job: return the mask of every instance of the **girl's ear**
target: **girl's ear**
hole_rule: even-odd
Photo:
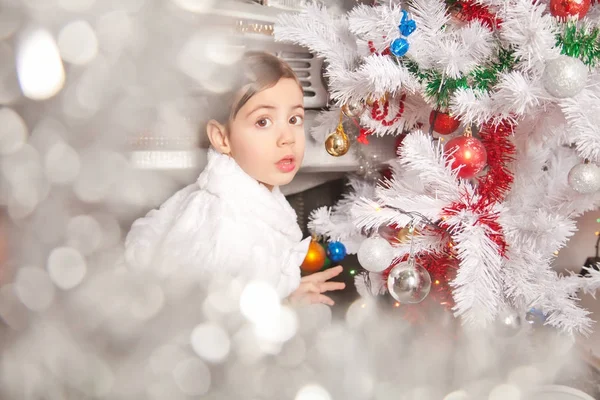
[[[230,154],[231,150],[227,134],[227,129],[224,125],[213,119],[208,122],[206,128],[206,132],[209,140],[212,146],[218,151],[223,154]]]

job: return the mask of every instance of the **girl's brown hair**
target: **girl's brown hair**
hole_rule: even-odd
[[[207,113],[208,119],[214,119],[221,123],[226,125],[235,118],[243,106],[256,94],[274,86],[282,79],[286,78],[293,79],[302,91],[302,86],[292,68],[284,61],[270,53],[258,51],[246,52],[243,57],[228,70],[235,76],[230,90],[209,100]],[[202,124],[203,140],[205,136],[204,132],[204,124]],[[203,143],[200,147],[204,147],[209,143]]]
[[[214,104],[221,110],[212,114],[212,118],[220,122],[225,124],[236,117],[240,110],[253,96],[262,91],[276,85],[279,80],[286,78],[293,79],[302,90],[302,87],[293,70],[286,62],[271,54],[266,52],[247,52],[230,70],[235,76],[231,90],[221,95],[216,99]]]
[[[302,87],[294,71],[286,62],[271,54],[264,52],[250,52],[245,54],[242,60],[243,76],[243,81],[236,91],[244,90],[243,94],[238,100],[231,104],[231,113],[230,118],[234,119],[242,107],[257,93],[274,86],[282,79],[287,78],[294,80],[302,91]]]

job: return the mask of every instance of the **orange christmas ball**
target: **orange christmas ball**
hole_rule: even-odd
[[[450,134],[454,132],[458,129],[460,125],[460,121],[452,116],[450,114],[434,110],[430,113],[429,121],[432,126],[434,131],[442,135]]]
[[[302,264],[300,268],[305,273],[313,273],[318,271],[324,266],[326,259],[326,253],[324,249],[318,242],[313,240],[309,246],[308,251]]]

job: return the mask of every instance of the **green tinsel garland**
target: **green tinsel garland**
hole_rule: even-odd
[[[479,67],[475,69],[467,75],[457,78],[444,77],[440,72],[432,69],[423,70],[419,68],[417,64],[407,59],[401,59],[400,62],[425,85],[425,91],[426,95],[435,101],[439,109],[447,109],[449,105],[451,96],[456,89],[461,88],[465,89],[469,88],[477,90],[487,90],[497,83],[499,74],[504,71],[510,70],[514,67],[515,59],[512,50],[500,48],[497,55],[497,60],[487,67]]]
[[[594,27],[582,26],[578,27],[576,22],[570,21],[564,25],[563,32],[557,35],[557,46],[561,47],[561,53],[573,57],[580,58],[586,65],[594,67],[600,59],[600,27]]]

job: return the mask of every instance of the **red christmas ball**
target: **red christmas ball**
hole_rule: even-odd
[[[550,11],[552,15],[562,20],[566,20],[567,18],[575,16],[581,19],[586,15],[589,9],[591,4],[591,0],[550,0]]]
[[[462,165],[458,173],[458,177],[464,179],[468,179],[472,178],[482,171],[486,165],[487,161],[487,153],[481,141],[476,138],[468,136],[460,136],[449,141],[445,146],[445,153],[453,159],[451,166],[453,169],[457,169]]]
[[[454,132],[458,129],[460,125],[460,121],[449,114],[434,110],[430,113],[429,121],[430,125],[433,125],[433,130],[438,133],[444,135],[450,134]]]

